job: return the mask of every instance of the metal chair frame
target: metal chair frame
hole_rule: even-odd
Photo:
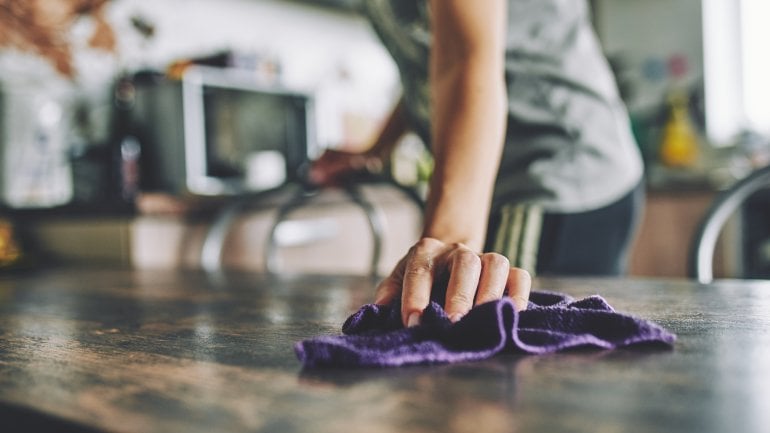
[[[702,283],[708,283],[713,281],[713,259],[717,241],[720,233],[726,222],[735,211],[746,202],[748,198],[756,192],[764,188],[770,187],[770,164],[755,171],[718,195],[701,220],[694,236],[689,250],[688,265],[688,275]]]
[[[254,197],[240,197],[221,210],[214,219],[205,236],[200,254],[200,260],[201,268],[208,273],[213,274],[222,273],[222,256],[228,234],[237,218],[248,206],[267,194],[262,193]],[[287,184],[277,190],[292,186],[296,188],[289,200],[280,206],[270,229],[265,247],[264,269],[267,274],[274,274],[278,272],[278,245],[276,234],[279,225],[295,210],[305,205],[314,197],[320,193],[319,189],[300,184],[291,185]],[[372,203],[366,199],[361,192],[358,184],[353,184],[343,188],[344,192],[351,201],[364,212],[373,240],[369,275],[377,278],[382,249],[385,222],[380,210]],[[407,196],[422,212],[424,204],[419,196],[413,189],[399,184],[389,179],[370,179],[368,183],[378,182],[387,184],[399,190]],[[275,190],[267,192],[271,195]]]

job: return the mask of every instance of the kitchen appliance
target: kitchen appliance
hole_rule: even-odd
[[[72,89],[60,80],[35,81],[34,77],[27,80],[3,77],[0,87],[0,203],[13,208],[44,208],[60,205],[70,201],[73,194],[70,167],[68,161],[68,152],[71,141],[72,109]]]
[[[122,96],[115,98],[127,106],[125,134],[136,139],[141,146],[141,190],[211,196],[243,194],[268,190],[290,181],[301,179],[310,155],[316,147],[312,94],[273,85],[260,84],[253,73],[229,68],[189,66],[179,81],[157,76],[133,80],[130,88],[121,90]]]

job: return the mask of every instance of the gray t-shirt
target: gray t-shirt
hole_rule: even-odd
[[[514,202],[536,203],[551,211],[574,212],[595,209],[617,200],[635,187],[642,177],[642,161],[631,130],[627,112],[617,90],[614,79],[591,25],[588,4],[583,0],[509,0],[505,73],[508,96],[508,119],[505,146],[494,193],[494,206]],[[428,140],[430,113],[428,82],[428,61],[431,37],[426,0],[364,0],[364,8],[381,40],[394,58],[400,73],[407,110],[418,133]]]

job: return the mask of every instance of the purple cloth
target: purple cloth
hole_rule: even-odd
[[[457,323],[452,324],[439,304],[434,301],[424,310],[420,325],[412,328],[403,328],[398,301],[388,306],[368,304],[347,319],[342,328],[343,336],[321,336],[299,342],[295,345],[295,352],[305,368],[328,367],[384,367],[482,360],[502,352],[529,354],[546,354],[567,349],[584,348],[609,349],[645,344],[671,348],[676,339],[675,335],[649,321],[618,313],[600,296],[595,295],[577,301],[564,294],[550,292],[536,291],[531,293],[528,309],[517,314],[511,300],[506,298],[476,306]]]

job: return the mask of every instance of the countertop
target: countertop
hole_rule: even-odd
[[[536,279],[535,288],[564,291],[577,297],[598,293],[620,311],[650,319],[679,335],[674,350],[577,351],[544,356],[501,355],[482,362],[389,369],[303,371],[293,352],[293,342],[320,334],[337,334],[344,319],[371,298],[375,281],[364,277],[295,275],[275,276],[247,273],[209,275],[197,272],[63,269],[0,277],[0,431],[33,431],[190,432],[467,432],[648,432],[652,431],[743,432],[768,431],[770,417],[770,282],[724,281],[702,286],[685,280],[639,279]]]

